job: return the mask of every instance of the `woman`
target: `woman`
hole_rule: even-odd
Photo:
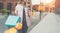
[[[25,11],[25,14],[26,14],[26,20],[27,22],[26,22],[28,27],[32,24],[30,23],[30,19],[28,15],[29,12],[28,12],[28,8],[27,7],[25,7],[25,5],[23,1],[20,2],[20,1],[18,3],[15,9],[15,13],[16,13],[16,15],[20,16],[21,17],[21,22],[22,24],[26,24],[22,22],[23,21],[23,11]],[[25,29],[27,29],[25,28],[26,27],[26,25],[23,26]],[[27,30],[24,33],[27,32]],[[24,10],[23,9],[24,9]],[[25,27],[24,26],[25,26]],[[22,29],[23,30],[23,29]]]
[[[21,17],[21,21],[22,23],[22,19],[23,11],[22,13],[23,9],[23,3],[19,1],[16,6],[15,10],[15,14]]]

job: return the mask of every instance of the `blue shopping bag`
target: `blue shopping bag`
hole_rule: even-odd
[[[6,26],[16,26],[17,23],[21,21],[19,20],[22,19],[18,16],[14,16],[10,15],[7,19],[5,23]]]

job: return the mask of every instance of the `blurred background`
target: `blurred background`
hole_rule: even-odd
[[[60,9],[60,0],[22,0],[26,2],[26,6],[30,9],[29,10],[33,12],[33,14],[30,18],[31,22],[31,27],[29,27],[28,32],[36,25],[40,22],[38,21],[41,21],[48,13],[57,12],[54,10],[59,9]],[[20,0],[0,0],[0,33],[2,33],[8,28],[4,25],[6,21],[6,20],[9,15],[15,15],[14,10],[15,12],[15,8],[17,4],[17,2]],[[60,10],[59,11],[60,13]]]

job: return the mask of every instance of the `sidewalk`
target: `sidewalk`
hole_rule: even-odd
[[[29,33],[60,33],[60,16],[59,18],[60,14],[59,16],[53,13],[49,13],[46,17],[37,24]]]
[[[7,17],[4,16],[6,15],[0,15],[0,33],[4,33],[4,31],[8,28],[5,26],[5,22],[7,18]]]

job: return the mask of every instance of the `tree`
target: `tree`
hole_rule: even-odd
[[[0,12],[4,15],[5,14],[9,14],[10,10],[5,9],[1,9]]]

